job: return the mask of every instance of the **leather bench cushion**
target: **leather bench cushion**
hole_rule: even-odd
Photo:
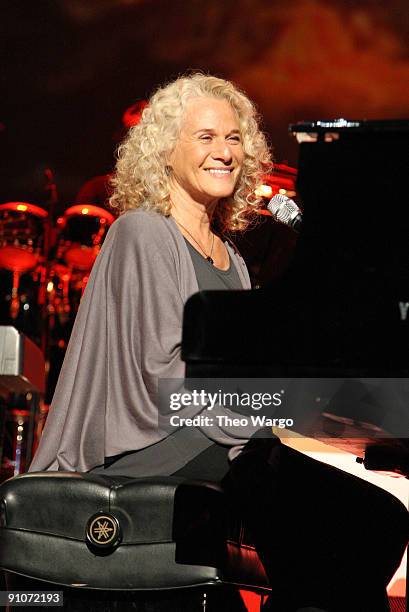
[[[92,588],[137,589],[174,588],[221,581],[227,576],[229,582],[265,587],[268,583],[255,550],[228,539],[228,526],[238,525],[238,518],[229,516],[231,509],[227,509],[225,496],[217,484],[169,477],[158,477],[133,479],[100,475],[56,472],[23,474],[0,486],[1,525],[0,532],[0,566],[24,575],[61,584],[85,584]],[[87,547],[85,540],[86,526],[90,518],[98,512],[107,512],[116,517],[121,525],[122,539],[119,547],[107,556],[99,556]]]
[[[173,508],[175,492],[182,480],[169,478],[129,479],[112,478],[88,474],[53,472],[24,474],[4,483],[0,490],[7,528],[24,530],[84,541],[86,524],[89,518],[97,512],[110,512],[116,515],[120,522],[123,535],[123,544],[132,543],[172,541]]]

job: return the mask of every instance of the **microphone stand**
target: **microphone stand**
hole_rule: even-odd
[[[46,389],[47,387],[49,364],[49,333],[48,316],[47,281],[50,276],[50,270],[51,266],[50,257],[51,250],[55,245],[56,236],[53,228],[55,212],[59,200],[57,188],[52,169],[48,167],[44,169],[44,174],[46,181],[44,189],[47,196],[46,203],[48,211],[48,215],[45,221],[43,253],[44,253],[44,265],[42,266],[41,275],[39,297],[39,303],[41,307],[41,321],[42,325],[41,344],[41,348],[44,355],[46,367]]]

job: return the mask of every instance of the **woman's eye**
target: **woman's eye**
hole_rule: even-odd
[[[233,142],[240,143],[241,141],[241,140],[240,136],[236,135],[238,136],[233,136],[229,137],[229,140]]]
[[[211,136],[209,135],[204,135],[200,138],[202,141],[209,142],[211,141]]]

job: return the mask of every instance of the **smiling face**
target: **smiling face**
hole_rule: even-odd
[[[172,169],[170,185],[171,198],[179,193],[198,203],[208,205],[216,202],[220,199],[231,196],[233,192],[241,171],[244,156],[237,114],[226,100],[211,98],[193,98],[188,103],[184,116],[180,136],[170,157],[169,165]]]

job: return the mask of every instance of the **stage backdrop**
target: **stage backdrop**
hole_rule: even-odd
[[[63,202],[68,204],[85,178],[111,170],[113,153],[122,110],[136,99],[146,97],[156,85],[188,69],[201,69],[235,80],[257,101],[278,160],[296,161],[297,147],[287,135],[287,124],[292,121],[323,117],[380,118],[409,116],[409,10],[407,0],[363,0],[359,2],[336,0],[206,0],[173,0],[60,0],[10,0],[2,3],[0,26],[2,50],[3,109],[0,115],[0,147],[5,161],[0,178],[0,200],[30,199],[41,203],[42,169],[49,164],[56,173]]]

